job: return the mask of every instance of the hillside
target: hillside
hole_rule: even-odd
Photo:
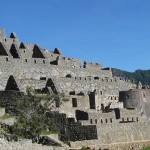
[[[141,69],[134,71],[136,72],[129,72],[113,68],[112,69],[113,76],[124,77],[129,78],[127,79],[133,80],[134,78],[134,83],[136,83],[137,84],[140,80],[142,84],[145,85],[149,85],[150,87],[150,70],[139,70]]]

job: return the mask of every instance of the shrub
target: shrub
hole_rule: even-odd
[[[61,101],[62,102],[67,100],[64,95],[65,94],[60,94],[58,93],[54,94],[40,95],[36,94],[31,88],[28,88],[27,91],[27,95],[24,95],[21,100],[17,102],[16,108],[15,108],[19,115],[20,116],[16,117],[17,120],[13,126],[11,126],[9,130],[11,134],[31,139],[33,139],[40,135],[40,133],[43,131],[47,131],[45,130],[50,129],[53,131],[58,131],[58,129],[55,124],[51,119],[47,119],[47,117],[45,117],[46,112],[50,111],[52,107],[52,104],[57,100]]]
[[[80,150],[92,150],[92,149],[88,147],[84,147]]]

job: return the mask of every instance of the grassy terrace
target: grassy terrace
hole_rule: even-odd
[[[146,147],[148,148],[141,149],[144,150],[150,150],[150,147]]]
[[[16,116],[4,115],[1,117],[0,118],[1,119],[5,119],[14,118]]]
[[[59,133],[55,131],[43,131],[39,134],[44,135],[57,134]]]
[[[0,109],[5,109],[5,107],[1,107],[0,105]]]

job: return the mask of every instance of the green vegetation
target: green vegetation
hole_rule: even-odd
[[[70,142],[66,141],[63,142],[63,143],[69,146],[70,147],[71,147]]]
[[[5,134],[6,132],[1,126],[0,124],[0,134]]]
[[[16,117],[16,121],[13,126],[10,127],[9,132],[14,135],[25,138],[29,139],[33,139],[33,140],[42,133],[49,134],[55,133],[59,131],[58,126],[57,128],[54,122],[46,117],[46,113],[51,110],[53,106],[58,100],[61,105],[62,102],[67,100],[64,95],[65,94],[58,94],[60,93],[55,94],[39,95],[35,93],[35,91],[30,88],[27,88],[27,95],[24,95],[21,100],[17,102],[16,110],[19,114],[20,115]],[[49,132],[46,131],[48,130]]]
[[[144,150],[150,150],[150,147],[146,147],[148,148],[141,149]]]
[[[27,78],[23,78],[19,80],[30,80],[41,81],[39,79]]]
[[[5,120],[4,119],[14,118],[16,116],[4,115],[1,117],[0,118],[1,119]]]
[[[134,72],[129,72],[113,68],[112,69],[113,76],[124,77],[128,78],[131,82],[134,78],[134,83],[137,84],[138,84],[138,83],[140,80],[143,85],[149,85],[150,87],[150,70],[137,70]]]
[[[26,81],[24,80],[36,81],[45,82],[45,80],[36,79],[30,78],[23,78],[18,80]]]
[[[22,136],[18,136],[18,140],[22,140],[26,139],[26,138]]]
[[[43,131],[39,134],[44,135],[57,134],[59,133],[56,131]]]
[[[92,149],[88,147],[84,147],[80,150],[92,150]]]

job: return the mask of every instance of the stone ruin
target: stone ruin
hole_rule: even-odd
[[[111,68],[103,68],[101,64],[97,63],[85,62],[82,66],[82,61],[78,59],[65,57],[61,52],[59,48],[56,48],[52,51],[42,48],[36,44],[28,44],[20,42],[15,32],[11,33],[10,38],[7,38],[3,29],[0,29],[0,105],[5,107],[13,104],[16,98],[26,92],[26,87],[32,87],[40,94],[63,92],[70,99],[62,105],[57,101],[53,109],[53,113],[49,113],[49,117],[53,117],[55,122],[56,122],[63,127],[61,132],[60,139],[66,141],[74,141],[73,145],[83,146],[88,144],[89,145],[109,144],[111,143],[128,142],[150,140],[150,120],[149,122],[150,114],[150,88],[142,88],[141,84],[136,87],[136,85],[125,78],[112,76]],[[7,110],[9,113],[9,106]]]

